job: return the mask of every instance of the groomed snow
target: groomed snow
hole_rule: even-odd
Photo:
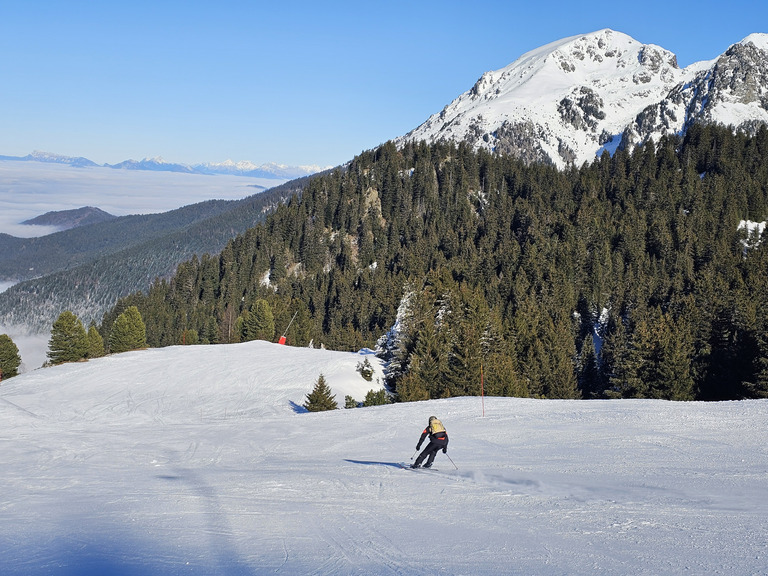
[[[309,414],[299,408],[321,371],[342,405],[347,393],[360,401],[382,373],[374,357],[253,342],[236,345],[177,347],[140,351],[30,372],[0,384],[0,486],[0,545],[3,575],[328,574],[538,574],[765,574],[768,563],[768,449],[765,442],[768,402],[674,403],[655,401],[551,401],[497,398],[480,398],[464,398]],[[409,461],[422,428],[431,414],[441,417],[452,438],[447,456],[438,454],[437,472],[401,470],[397,463]],[[373,383],[364,381],[354,367],[368,357],[378,370]]]

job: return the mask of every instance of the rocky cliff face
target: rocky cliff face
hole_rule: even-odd
[[[693,122],[715,122],[749,130],[768,122],[768,34],[753,34],[713,61],[696,63],[684,69],[678,67],[675,55],[658,46],[641,44],[625,34],[609,30],[602,30],[591,34],[567,38],[527,53],[504,69],[483,74],[473,87],[417,128],[398,140],[465,141],[476,147],[515,155],[529,162],[546,162],[561,166],[589,161],[606,149],[612,151],[620,146],[628,147],[672,133],[681,133]]]
[[[732,46],[722,55],[693,73],[690,81],[675,86],[665,98],[646,107],[626,129],[623,144],[630,146],[671,133],[681,133],[694,123],[718,123],[753,134],[760,125],[768,124],[768,34],[755,34]]]

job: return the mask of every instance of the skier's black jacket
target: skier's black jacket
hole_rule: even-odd
[[[449,441],[447,433],[441,423],[439,426],[439,430],[433,432],[433,427],[431,423],[427,428],[424,429],[418,442],[417,449],[418,450],[428,435],[431,443],[443,448],[447,447]]]

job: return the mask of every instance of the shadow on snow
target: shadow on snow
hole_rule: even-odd
[[[370,461],[361,460],[345,459],[345,461],[350,463],[363,465],[376,466],[384,466],[389,467],[402,468],[401,464],[397,462]]]

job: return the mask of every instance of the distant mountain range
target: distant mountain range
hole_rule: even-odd
[[[483,74],[473,87],[396,142],[449,140],[516,156],[530,162],[546,162],[561,167],[571,164],[580,165],[606,150],[610,152],[657,139],[666,134],[683,134],[692,123],[716,123],[753,133],[759,125],[768,123],[768,34],[753,34],[733,45],[718,58],[679,68],[674,54],[658,46],[640,43],[625,34],[606,29],[589,34],[575,36],[551,43],[523,55],[507,67]]]
[[[35,151],[25,156],[10,156],[0,155],[0,161],[26,161],[52,163],[84,168],[93,167],[106,167],[116,169],[177,172],[181,173],[214,175],[219,174],[251,177],[258,178],[291,179],[304,177],[324,170],[329,167],[311,166],[290,166],[273,163],[258,165],[245,161],[235,163],[230,160],[219,163],[206,163],[191,165],[168,162],[159,157],[137,161],[133,160],[128,160],[115,164],[108,164],[100,165],[84,157],[70,157],[47,152]]]

